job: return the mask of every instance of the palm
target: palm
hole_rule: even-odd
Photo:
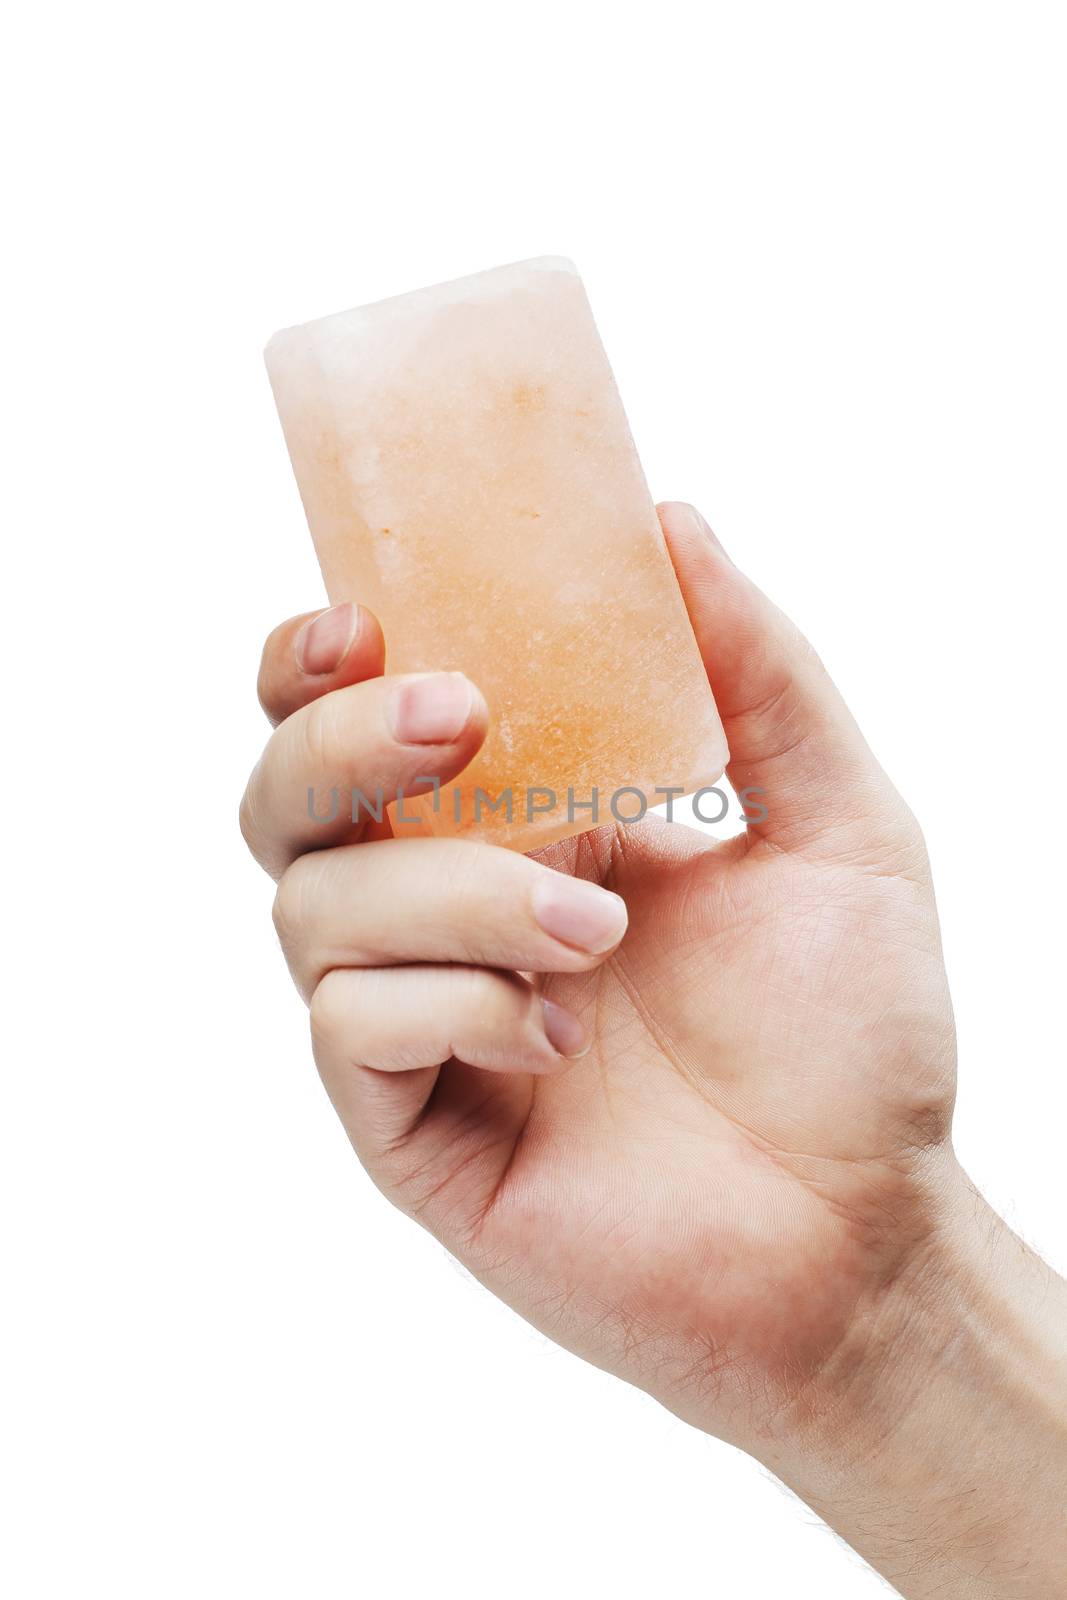
[[[885,873],[871,865],[815,863],[740,839],[716,847],[683,826],[649,821],[635,828],[602,829],[552,848],[544,857],[551,866],[605,883],[625,897],[630,930],[617,955],[593,973],[550,979],[551,992],[583,1017],[595,1037],[590,1055],[558,1078],[503,1078],[453,1062],[446,1066],[411,1142],[379,1175],[394,1198],[415,1211],[496,1290],[560,1341],[640,1382],[654,1381],[680,1410],[706,1401],[709,1384],[728,1402],[758,1379],[787,1387],[829,1357],[861,1297],[894,1269],[880,1247],[878,1221],[906,1190],[919,1152],[944,1132],[952,1081],[952,1041],[933,901],[925,879]]]

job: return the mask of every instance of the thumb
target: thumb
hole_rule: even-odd
[[[868,861],[901,871],[923,858],[921,835],[911,814],[875,758],[822,663],[796,627],[731,562],[702,516],[690,505],[674,502],[658,507],[662,527],[727,736],[731,757],[728,774],[735,791],[760,790],[745,810],[767,814],[749,825],[750,835],[782,849],[827,858]]]

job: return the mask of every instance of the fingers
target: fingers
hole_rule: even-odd
[[[785,849],[850,853],[922,852],[914,819],[876,761],[831,679],[803,636],[730,561],[703,518],[689,504],[667,503],[657,508],[732,753],[728,775],[737,793],[759,790],[748,811],[767,815],[749,823],[749,833]]]
[[[515,1093],[527,1093],[517,1077],[557,1071],[589,1048],[587,1030],[568,1012],[544,999],[521,977],[476,966],[416,966],[331,970],[318,985],[311,1002],[312,1044],[320,1075],[362,1159],[370,1161],[409,1132],[427,1104],[444,1062],[458,1062],[515,1079]]]
[[[419,962],[459,962],[531,972],[578,972],[596,967],[620,943],[627,925],[626,905],[618,896],[590,882],[562,874],[514,852],[463,840],[395,839],[305,855],[292,864],[281,879],[275,904],[275,923],[297,987],[308,998],[332,968]]]
[[[271,633],[264,647],[258,682],[259,699],[272,723],[277,724],[301,707],[331,691],[380,675],[384,668],[384,644],[379,623],[372,613],[350,601],[322,611],[309,613],[289,619]]]
[[[325,1071],[346,1070],[356,1065],[385,1073],[402,1073],[438,1066],[454,1058],[468,1065],[496,1072],[541,1072],[558,1070],[563,1061],[584,1053],[589,1042],[578,1020],[542,997],[530,984],[516,975],[474,966],[411,965],[385,968],[335,969],[325,976],[312,996],[311,1019],[317,1060]]]
[[[358,839],[372,820],[381,820],[382,807],[397,797],[429,791],[431,779],[447,780],[464,768],[484,741],[488,713],[480,692],[460,673],[439,673],[375,679],[335,690],[293,712],[277,728],[250,779],[241,808],[241,829],[255,857],[276,877],[302,852]]]

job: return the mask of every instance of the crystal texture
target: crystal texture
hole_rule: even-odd
[[[432,795],[406,801],[395,831],[470,835],[529,850],[601,823],[636,817],[672,789],[687,794],[721,776],[727,756],[724,734],[616,387],[578,274],[567,260],[541,257],[278,332],[268,344],[265,361],[331,603],[353,599],[375,611],[384,629],[389,673],[461,669],[482,689],[492,719],[484,748],[461,776]]]

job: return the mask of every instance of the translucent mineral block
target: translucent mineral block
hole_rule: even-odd
[[[270,340],[265,361],[331,603],[353,599],[375,611],[384,629],[389,673],[461,669],[482,689],[492,717],[485,747],[461,777],[424,796],[392,811],[395,831],[470,835],[529,850],[604,822],[636,817],[674,789],[687,794],[719,778],[727,758],[724,734],[612,375],[579,276],[568,260],[543,257],[287,329]]]

